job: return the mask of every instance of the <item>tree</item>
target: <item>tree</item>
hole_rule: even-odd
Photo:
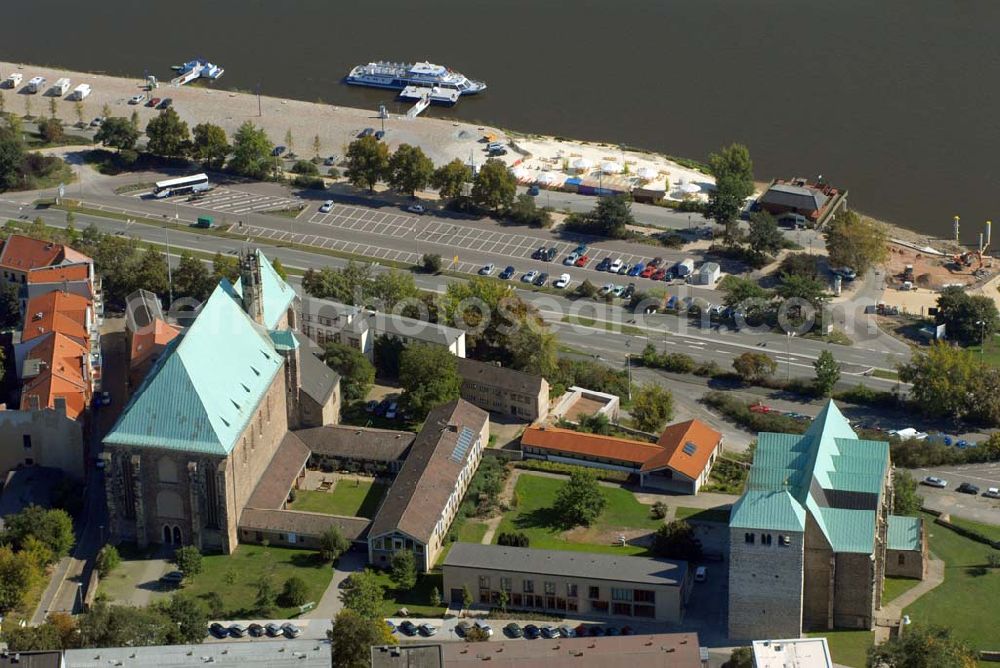
[[[84,127],[85,125],[84,119],[85,115],[85,109],[83,101],[78,99],[73,102],[74,112],[77,119],[77,127]]]
[[[324,347],[324,360],[326,364],[340,375],[342,396],[345,401],[353,401],[364,398],[373,385],[375,377],[375,369],[362,352],[348,345],[330,341]]]
[[[710,192],[707,209],[708,215],[725,228],[725,239],[728,244],[735,240],[735,223],[745,201],[754,191],[752,162],[746,146],[734,143],[709,156],[709,170],[716,180],[716,188]]]
[[[427,273],[436,274],[440,272],[442,267],[442,257],[438,254],[424,254],[421,259],[423,270]]]
[[[0,545],[0,612],[5,613],[21,605],[27,593],[40,578],[39,566],[33,562],[29,554],[23,551],[15,553],[10,547]]]
[[[530,320],[533,326],[546,328],[535,308],[521,299],[503,282],[477,276],[467,281],[460,281],[449,284],[440,305],[444,315],[439,319],[454,327],[467,330],[467,347],[476,351],[476,357],[484,359],[509,356],[511,334]]]
[[[898,635],[881,644],[869,648],[866,666],[870,668],[974,668],[977,664],[977,654],[965,642],[953,637],[951,629],[945,627],[914,624],[907,627],[906,632]]]
[[[168,602],[161,602],[158,607],[166,615],[170,623],[167,628],[167,644],[192,644],[202,642],[205,636],[205,630],[208,619],[204,606],[192,595],[178,593],[171,597]]]
[[[897,468],[894,472],[893,483],[894,494],[893,499],[893,514],[903,516],[919,516],[920,511],[923,504],[923,498],[917,492],[917,483],[908,471]]]
[[[260,179],[264,179],[270,174],[274,164],[272,153],[274,149],[274,145],[268,138],[264,130],[255,126],[249,121],[245,121],[234,134],[232,152],[228,164],[229,169],[239,175]]]
[[[220,593],[216,590],[212,590],[203,595],[210,617],[214,619],[220,619],[225,617],[225,606],[224,601]]]
[[[390,576],[393,582],[399,590],[406,591],[411,589],[416,585],[417,575],[416,565],[414,556],[411,550],[406,549],[401,549],[392,554]]]
[[[433,586],[430,596],[430,603],[432,607],[436,608],[441,607],[443,603],[442,601],[440,592],[437,586]]]
[[[218,170],[222,168],[231,150],[224,128],[210,123],[200,123],[193,128],[193,143],[192,147],[193,155],[196,159],[212,169]]]
[[[415,147],[408,144],[401,144],[388,160],[388,182],[391,187],[412,196],[419,190],[423,190],[429,185],[434,174],[434,164],[419,147]]]
[[[105,578],[120,565],[121,561],[120,555],[117,549],[114,545],[106,544],[99,550],[96,560],[96,566],[101,578]]]
[[[751,250],[760,257],[776,255],[783,247],[784,238],[774,217],[766,211],[760,210],[751,214],[749,224],[749,231],[747,237],[747,242]]]
[[[362,617],[371,620],[377,620],[382,624],[381,609],[384,593],[383,587],[379,584],[377,576],[373,571],[368,569],[350,576],[350,586],[344,589],[341,594],[341,599],[345,608],[350,609]]]
[[[437,169],[432,176],[431,185],[437,189],[442,200],[454,200],[462,196],[464,185],[472,181],[473,177],[471,168],[457,158]]]
[[[801,299],[812,305],[817,310],[821,309],[823,304],[828,298],[824,284],[817,279],[797,275],[781,274],[779,283],[776,288],[777,295],[784,299]]]
[[[191,545],[181,547],[176,550],[174,554],[174,562],[183,575],[185,579],[189,579],[201,573],[203,568],[203,557],[197,547]]]
[[[556,371],[558,356],[558,341],[556,335],[543,324],[531,319],[523,322],[516,326],[512,332],[507,335],[507,349],[511,358],[509,366],[514,369],[525,371],[545,377],[549,376]]]
[[[178,629],[177,624],[166,614],[160,606],[136,607],[128,605],[112,605],[99,598],[91,608],[79,617],[80,643],[82,647],[117,647],[162,645],[167,644],[169,639],[177,637]],[[204,637],[204,623],[199,630],[199,639]]]
[[[751,647],[742,646],[733,648],[730,657],[727,662],[723,664],[723,668],[754,668],[754,663],[753,652]]]
[[[288,607],[297,606],[301,606],[307,602],[309,594],[308,585],[302,577],[294,575],[285,580],[280,598],[283,605]]]
[[[612,426],[610,420],[606,414],[602,413],[594,413],[594,414],[583,416],[579,418],[577,430],[582,433],[591,433],[603,435],[610,435]]]
[[[469,610],[472,604],[473,600],[472,595],[467,586],[463,584],[462,591],[462,605],[464,610]]]
[[[771,293],[760,286],[756,281],[728,274],[719,284],[719,288],[724,294],[723,301],[724,305],[741,313],[747,320],[759,318],[768,310],[771,297]]]
[[[49,97],[49,107],[50,117],[55,120],[57,113],[57,105],[55,97]]]
[[[111,116],[112,112],[111,106],[107,103],[103,103],[101,110],[102,119],[106,119]]]
[[[492,158],[486,161],[480,169],[474,180],[471,196],[474,203],[495,212],[509,208],[513,202],[516,192],[517,181],[504,162],[498,159]]]
[[[75,620],[69,615],[65,613],[51,613],[45,623],[38,626],[26,626],[22,627],[12,624],[4,632],[4,638],[8,645],[8,649],[13,652],[20,652],[69,649],[78,648],[80,644]]]
[[[415,419],[422,420],[431,409],[458,398],[460,394],[461,380],[458,374],[457,359],[449,350],[443,347],[429,344],[413,343],[405,348],[400,357],[400,368],[399,381],[403,390],[402,397]]]
[[[102,145],[113,147],[119,151],[128,150],[133,150],[138,139],[139,134],[138,130],[129,120],[122,117],[110,117],[105,119],[93,138]]]
[[[48,143],[58,143],[64,136],[64,130],[62,121],[54,117],[52,118],[43,120],[38,123],[38,129],[44,141]]]
[[[733,360],[733,368],[745,383],[755,383],[769,377],[774,374],[777,369],[777,362],[771,357],[765,353],[751,352],[749,351],[742,354]]]
[[[637,223],[631,211],[631,203],[628,195],[619,194],[607,197],[601,197],[595,207],[587,216],[596,228],[595,233],[609,238],[620,239],[626,237],[626,227]]]
[[[383,620],[367,618],[350,609],[343,609],[337,615],[327,636],[331,644],[332,665],[341,668],[371,668],[371,646],[377,646],[398,644]]]
[[[277,275],[283,280],[287,280],[288,275],[286,270],[281,262],[279,258],[275,258],[272,262],[272,267]]]
[[[503,613],[507,613],[507,606],[509,605],[509,601],[510,597],[507,589],[501,589],[499,593],[497,604]]]
[[[139,123],[140,119],[139,114],[137,109],[134,109],[131,114],[129,121],[133,128],[138,132],[139,128]]]
[[[672,559],[680,559],[690,561],[698,561],[702,555],[702,548],[700,540],[696,536],[693,527],[683,520],[675,520],[658,528],[653,537],[652,551],[655,556]]]
[[[936,323],[945,325],[948,339],[964,345],[977,345],[991,338],[1000,328],[1000,315],[992,298],[982,295],[970,295],[961,287],[952,286],[943,289],[938,297]]]
[[[30,538],[36,539],[51,552],[50,562],[54,562],[67,555],[75,543],[72,521],[68,513],[60,509],[47,509],[31,504],[18,513],[4,517],[5,528],[3,534],[3,542],[10,545],[16,550],[24,550],[29,543]]]
[[[332,562],[336,562],[339,557],[350,548],[350,541],[344,537],[340,530],[337,526],[330,526],[320,535],[320,552],[323,559]]]
[[[294,136],[291,128],[286,130],[285,137],[285,143],[288,149],[290,155],[294,154]]]
[[[314,159],[318,160],[320,158],[321,146],[321,139],[318,133],[313,138],[312,148],[313,146]]]
[[[975,409],[973,389],[979,385],[985,375],[983,365],[968,351],[950,346],[937,340],[925,351],[915,351],[909,362],[898,366],[900,380],[911,383],[910,397],[927,416],[947,416],[959,421]]]
[[[629,411],[635,427],[642,431],[654,433],[658,433],[673,416],[673,400],[672,393],[660,385],[651,383],[640,387],[634,397],[633,404]]]
[[[212,282],[217,283],[224,278],[228,280],[231,284],[235,284],[240,277],[240,271],[239,260],[236,256],[224,255],[220,252],[216,252],[212,260],[213,269]]]
[[[359,188],[366,188],[372,193],[376,184],[388,176],[389,162],[388,148],[385,143],[377,140],[372,136],[365,136],[350,142],[346,155],[347,168],[345,175],[352,185]]]
[[[26,95],[24,99],[24,106],[25,110],[24,117],[25,119],[29,120],[33,118],[33,111],[32,96]]]
[[[859,277],[865,275],[871,268],[884,262],[888,257],[888,233],[881,223],[846,209],[840,209],[827,225],[825,235],[830,267],[849,267],[856,271]]]
[[[172,275],[174,295],[178,297],[189,297],[203,302],[209,295],[213,285],[212,280],[204,263],[187,250],[182,250],[178,265],[173,271]]]
[[[254,608],[259,616],[270,616],[276,606],[277,598],[277,593],[270,575],[265,575],[258,580],[256,590]]]
[[[580,525],[588,526],[594,522],[604,509],[607,501],[602,493],[594,472],[587,469],[572,472],[569,478],[557,491],[553,509],[560,520],[569,527]]]
[[[150,246],[143,253],[138,262],[136,273],[136,285],[155,294],[165,294],[169,288],[167,259],[155,246]]]
[[[180,157],[186,152],[190,143],[190,133],[187,123],[181,119],[173,107],[168,107],[160,112],[157,116],[150,120],[146,127],[146,134],[148,138],[147,150],[154,154],[167,157]]]
[[[0,128],[0,189],[4,190],[21,186],[23,178],[21,169],[24,159],[24,151],[20,133],[8,128]]]
[[[374,355],[376,368],[379,375],[389,378],[398,378],[402,353],[406,346],[401,339],[395,336],[387,335],[381,335],[376,338],[374,346]]]
[[[831,396],[833,390],[841,375],[841,366],[835,359],[832,353],[828,350],[823,350],[817,359],[813,364],[815,371],[815,378],[814,385],[818,393],[822,396],[827,397]]]
[[[9,328],[17,326],[20,321],[20,305],[19,292],[16,284],[6,281],[0,281],[0,328]]]

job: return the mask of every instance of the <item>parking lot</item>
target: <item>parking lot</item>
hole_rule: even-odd
[[[921,484],[917,492],[925,498],[925,506],[934,510],[985,523],[1000,525],[1000,500],[988,498],[983,496],[989,487],[1000,487],[1000,463],[982,463],[948,467],[914,469],[911,474],[918,480],[922,480],[927,476],[934,476],[947,481],[947,486],[943,489]],[[970,483],[980,488],[978,495],[960,493],[955,490],[963,482]]]
[[[177,204],[223,213],[235,214],[260,213],[284,210],[303,206],[302,200],[288,197],[281,197],[256,193],[225,187],[216,187],[200,198],[193,199],[180,196],[176,198],[161,200],[168,203],[176,200]],[[137,198],[147,198],[152,195],[148,191],[131,195]]]

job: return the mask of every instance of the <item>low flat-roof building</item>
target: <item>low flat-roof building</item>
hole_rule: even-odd
[[[329,640],[297,639],[250,643],[242,640],[215,642],[191,645],[144,646],[113,648],[66,649],[63,654],[65,668],[107,668],[111,666],[126,666],[130,668],[188,668],[195,664],[205,665],[271,668],[293,667],[298,668],[331,668],[331,649]]]
[[[433,567],[468,486],[477,469],[489,439],[489,415],[466,401],[460,399],[433,409],[410,447],[409,453],[372,523],[368,536],[369,562],[376,566],[387,568],[395,551],[405,549],[413,551],[418,570],[424,573]]]
[[[521,448],[525,457],[627,472],[635,475],[640,487],[691,494],[695,494],[708,479],[711,469],[723,449],[723,435],[697,419],[668,426],[656,444],[631,439],[588,433],[548,426],[531,426],[521,436]]]
[[[620,414],[620,398],[612,394],[591,390],[573,385],[559,398],[554,407],[550,411],[550,420],[564,419],[573,422],[578,422],[580,418],[603,413],[611,422],[617,422]]]
[[[523,640],[507,640],[473,643],[410,644],[372,647],[372,668],[444,668],[484,665],[498,668],[703,668],[697,633],[673,633],[577,638],[562,638],[555,642],[527,642]]]
[[[508,415],[532,422],[546,417],[549,409],[549,383],[540,376],[499,366],[496,364],[463,358],[458,360],[458,372],[462,380],[461,391],[462,398],[487,411]]]
[[[690,587],[690,580],[687,562],[653,558],[463,543],[454,543],[443,564],[443,594],[451,604],[461,605],[464,588],[472,593],[474,600],[485,607],[499,607],[501,590],[507,592],[508,608],[587,617],[648,620],[670,623],[680,623]]]
[[[834,664],[826,638],[798,638],[775,640],[757,640],[753,642],[752,647],[754,662],[754,668],[833,668]]]

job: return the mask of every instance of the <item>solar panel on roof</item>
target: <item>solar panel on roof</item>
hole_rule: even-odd
[[[689,456],[693,456],[696,451],[696,444],[689,442],[683,446],[683,452]]]
[[[477,434],[466,427],[462,427],[455,447],[450,457],[451,460],[457,463],[461,463],[464,459]]]

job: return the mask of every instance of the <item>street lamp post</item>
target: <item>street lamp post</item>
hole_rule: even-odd
[[[981,360],[984,356],[985,342],[985,330],[986,320],[980,320],[975,323],[981,326],[981,341],[980,354]]]
[[[791,363],[790,358],[790,340],[793,334],[792,332],[786,332],[786,382],[790,382],[790,367]]]
[[[630,354],[630,350],[626,352],[627,384],[628,382],[628,399],[631,403],[632,397],[632,384],[631,377]],[[627,348],[631,349],[631,339],[627,339],[625,343]]]

